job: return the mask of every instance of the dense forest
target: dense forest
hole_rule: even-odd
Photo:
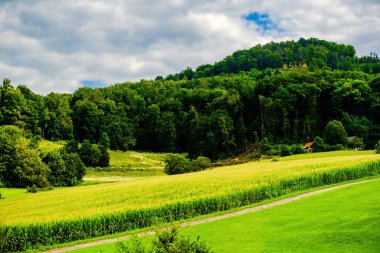
[[[322,135],[326,124],[333,120],[341,121],[348,136],[357,136],[363,139],[366,148],[373,148],[380,138],[380,67],[380,60],[375,52],[363,57],[356,57],[354,47],[316,39],[301,39],[296,42],[290,41],[256,46],[247,50],[241,50],[212,65],[201,65],[194,71],[188,68],[179,73],[150,80],[121,83],[102,88],[81,87],[72,94],[51,93],[44,96],[36,94],[24,85],[14,87],[9,79],[5,78],[0,89],[0,125],[13,125],[24,131],[27,137],[38,136],[50,140],[74,140],[81,142],[99,143],[102,136],[108,140],[110,148],[116,150],[138,149],[143,150],[188,152],[190,157],[206,156],[214,160],[235,155],[251,144],[264,139],[269,143],[302,144]]]

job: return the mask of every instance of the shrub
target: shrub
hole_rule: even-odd
[[[37,149],[41,140],[42,140],[41,136],[37,135],[38,136],[33,136],[29,141],[28,147],[32,149]]]
[[[92,144],[87,140],[85,140],[82,144],[80,148],[78,149],[78,153],[81,159],[86,166],[99,167],[105,167],[109,166],[110,156],[107,147],[102,145]],[[103,140],[104,144],[104,145],[108,145],[105,140]]]
[[[64,152],[71,153],[78,153],[79,147],[79,146],[78,142],[74,140],[71,140],[67,142],[63,148]]]
[[[306,151],[302,145],[298,144],[293,144],[292,146],[291,144],[290,150],[292,154],[302,154],[306,152]]]
[[[328,123],[325,128],[323,132],[323,138],[326,143],[330,145],[335,145],[339,144],[346,145],[347,143],[347,134],[345,129],[343,125],[340,121],[334,120]]]
[[[330,146],[330,149],[328,150],[333,151],[344,150],[347,148],[345,146],[341,144],[336,144],[338,145]]]
[[[325,144],[324,140],[320,137],[316,136],[318,137],[315,137],[313,145],[311,146],[312,150],[312,152],[321,152],[328,151],[329,147],[330,149],[329,145]]]
[[[77,153],[73,153],[61,152],[61,155],[65,165],[68,175],[67,181],[67,185],[70,186],[79,184],[82,180],[83,177],[86,173],[86,167]]]
[[[117,253],[154,253],[152,252],[161,253],[207,253],[211,252],[210,249],[204,242],[200,241],[198,236],[197,241],[191,241],[189,237],[186,237],[179,234],[177,228],[172,228],[157,234],[153,241],[147,244],[143,243],[141,238],[135,237],[129,242],[125,244],[121,242],[117,244]]]
[[[34,183],[31,187],[27,186],[27,192],[30,193],[36,193],[37,191],[38,190],[36,185]]]
[[[287,156],[291,155],[291,151],[288,145],[284,144],[280,145],[280,156]]]
[[[22,136],[22,131],[16,127],[12,126],[0,126],[0,179],[6,186],[21,187],[31,186],[31,185],[35,184],[39,187],[45,187],[48,185],[47,176],[49,173],[49,169],[42,161],[37,151],[28,147],[29,141]]]
[[[375,144],[375,149],[377,154],[380,154],[380,139],[376,145]]]
[[[79,184],[82,180],[85,173],[85,166],[78,155],[79,154],[73,153],[68,153],[64,147],[60,152],[56,151],[49,152],[44,156],[43,160],[49,167],[51,171],[49,175],[48,179],[51,184],[55,186],[71,186]]]
[[[200,171],[205,169],[208,168],[212,167],[212,165],[211,161],[208,157],[200,156],[196,159],[191,161],[191,170],[194,171]]]
[[[364,149],[365,145],[363,139],[363,138],[358,137],[354,137],[352,141],[348,143],[348,145],[350,148],[357,149]]]
[[[110,162],[110,156],[106,147],[102,145],[98,145],[100,151],[100,155],[98,165],[101,167],[108,167]]]
[[[166,158],[165,160],[166,166],[165,164],[164,172],[169,175],[178,174],[180,174],[191,171],[190,170],[190,165],[191,167],[190,160],[180,155],[173,154],[169,154]]]

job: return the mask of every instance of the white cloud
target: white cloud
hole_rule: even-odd
[[[15,84],[25,84],[38,93],[47,93],[53,91],[72,91],[79,87],[82,80],[101,80],[107,83],[111,83],[148,78],[177,72],[189,66],[194,68],[201,64],[212,63],[239,49],[248,48],[260,43],[305,37],[316,37],[354,45],[359,54],[368,54],[371,50],[380,53],[380,3],[376,0],[359,1],[345,0],[302,1],[298,0],[257,1],[241,0],[196,0],[192,1],[178,0],[149,1],[145,0],[115,0],[109,1],[83,0],[79,1],[71,0],[43,1],[24,0],[26,1],[0,1],[0,73],[2,77],[10,77]],[[270,17],[284,32],[272,31],[261,33],[254,24],[249,24],[241,17],[255,11],[268,13]]]

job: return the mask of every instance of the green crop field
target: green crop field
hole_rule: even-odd
[[[380,252],[380,229],[380,199],[378,195],[380,188],[380,178],[375,181],[367,182],[335,190],[310,197],[280,206],[278,206],[252,213],[194,226],[182,229],[181,233],[195,239],[200,236],[201,240],[207,242],[214,252],[244,253],[257,252]],[[94,253],[98,252],[113,253],[117,250],[114,243],[91,247],[72,251],[74,253]]]
[[[355,156],[344,156],[286,161],[282,162],[252,162],[239,165],[222,167],[197,173],[157,177],[103,185],[82,186],[20,196],[20,198],[4,199],[1,211],[0,218],[7,224],[23,224],[39,222],[47,222],[57,220],[68,220],[83,217],[89,217],[107,213],[121,212],[127,210],[136,210],[153,207],[157,207],[167,204],[188,201],[199,198],[218,196],[249,189],[308,174],[332,170],[349,165],[353,167],[372,160],[380,160],[380,155],[366,154]],[[19,210],[23,210],[20,214]]]
[[[338,152],[338,156],[334,157],[332,152],[329,157],[272,162],[268,161],[254,162],[232,166],[221,167],[196,173],[168,176],[161,176],[108,184],[93,185],[59,189],[47,192],[42,192],[1,200],[2,204],[0,208],[0,220],[14,229],[14,247],[19,249],[25,247],[24,242],[17,241],[18,235],[32,233],[33,243],[40,244],[53,243],[69,241],[102,235],[150,225],[158,218],[168,221],[191,217],[198,215],[245,205],[290,192],[372,175],[380,174],[380,156],[375,154],[359,153],[355,156],[343,156]]]

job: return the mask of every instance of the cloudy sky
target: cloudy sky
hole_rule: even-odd
[[[81,86],[101,86],[121,82],[155,78],[158,74],[163,76],[180,71],[189,66],[195,69],[199,64],[212,63],[221,59],[239,49],[249,48],[257,44],[284,40],[314,37],[354,45],[359,56],[375,52],[380,53],[380,0],[320,0],[316,1],[294,0],[165,0],[158,1],[136,0],[54,0],[0,0],[0,75],[11,79],[14,85],[25,84],[37,93],[44,94],[51,92],[71,92]]]

